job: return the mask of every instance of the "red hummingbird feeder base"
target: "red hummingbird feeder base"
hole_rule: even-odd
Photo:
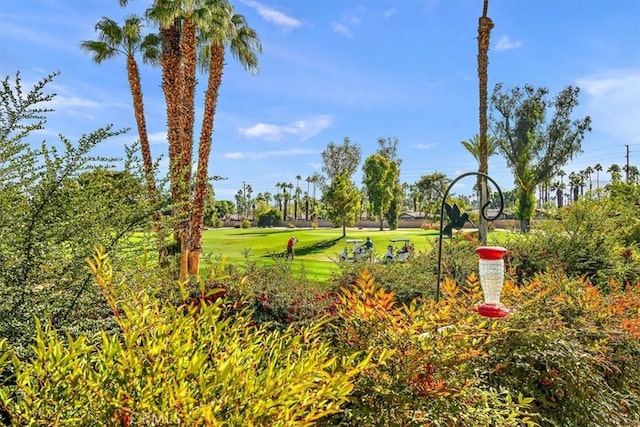
[[[472,311],[476,312],[480,315],[485,317],[498,318],[506,317],[510,314],[510,310],[500,304],[484,303],[471,308]]]

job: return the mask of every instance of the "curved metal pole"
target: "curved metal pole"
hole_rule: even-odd
[[[488,175],[481,172],[467,172],[457,177],[450,183],[445,192],[442,200],[440,216],[440,229],[439,238],[438,261],[437,275],[436,296],[436,302],[439,302],[440,294],[441,257],[442,255],[442,239],[444,224],[444,212],[446,200],[450,190],[453,186],[456,183],[463,178],[474,175],[487,178],[496,188],[500,197],[500,204],[498,213],[492,217],[487,217],[486,210],[490,204],[489,200],[480,208],[480,213],[485,220],[490,221],[496,220],[502,214],[504,207],[504,200],[502,192],[497,183],[490,177]]]

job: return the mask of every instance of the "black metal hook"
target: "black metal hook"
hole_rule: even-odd
[[[438,261],[437,275],[436,294],[436,302],[439,302],[440,294],[441,259],[442,257],[442,245],[444,225],[444,213],[446,201],[450,190],[453,186],[456,183],[463,178],[474,175],[487,178],[496,188],[500,197],[500,204],[498,212],[495,216],[491,217],[487,216],[486,210],[489,206],[491,202],[487,201],[481,208],[480,213],[485,220],[490,221],[496,220],[502,214],[504,207],[504,200],[502,192],[496,181],[486,174],[479,172],[468,172],[462,174],[457,177],[450,183],[445,192],[442,200],[440,216],[440,229],[439,238]]]

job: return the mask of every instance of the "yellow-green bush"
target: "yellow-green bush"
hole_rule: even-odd
[[[469,312],[469,306],[480,298],[479,284],[473,275],[464,292],[448,279],[443,286],[443,299],[438,303],[429,300],[415,301],[410,305],[398,305],[394,293],[377,286],[372,276],[365,272],[358,277],[353,285],[343,288],[337,308],[335,347],[347,354],[379,347],[394,352],[391,360],[375,369],[359,376],[351,399],[344,411],[321,423],[325,425],[360,426],[415,425],[444,426],[466,426],[489,425],[512,426],[533,424],[534,415],[526,413],[533,400],[513,390],[488,387],[476,375],[471,361],[485,357],[483,345],[501,332],[500,323],[488,322]]]
[[[223,316],[224,298],[210,303],[206,298],[178,304],[156,299],[147,291],[129,292],[144,287],[115,283],[109,261],[99,253],[90,261],[95,276],[116,318],[122,334],[61,338],[55,330],[38,325],[33,358],[22,360],[5,347],[0,354],[0,370],[15,372],[11,382],[0,386],[0,402],[14,425],[80,426],[111,425],[233,425],[280,426],[309,425],[330,414],[339,412],[353,388],[353,378],[371,366],[371,353],[339,357],[333,355],[329,344],[320,338],[321,323],[298,329],[272,330],[252,323],[248,314],[243,312]],[[182,300],[189,301],[187,291],[183,289]]]

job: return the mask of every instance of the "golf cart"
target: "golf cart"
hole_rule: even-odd
[[[414,247],[409,238],[397,238],[395,239],[391,239],[384,257],[384,261],[391,261],[395,260],[400,261],[404,261],[410,256],[411,256],[414,250]]]
[[[346,242],[345,248],[339,255],[339,260],[342,262],[356,262],[362,259],[368,260],[372,255],[372,250],[367,248],[362,244],[363,240],[361,239],[347,239]],[[349,244],[353,245],[352,251],[352,256],[349,256]]]

